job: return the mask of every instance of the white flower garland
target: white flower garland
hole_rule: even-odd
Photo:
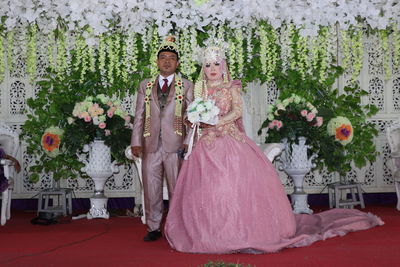
[[[393,29],[392,38],[393,56],[393,72],[395,72],[399,71],[400,61],[400,32],[397,26],[398,25],[393,25],[394,31]]]
[[[152,77],[157,75],[158,71],[157,62],[156,64],[157,58],[157,54],[159,43],[159,39],[157,27],[155,26],[153,29],[152,41],[151,42],[150,61],[150,74]]]
[[[362,25],[360,25],[356,30],[355,34],[353,34],[352,38],[353,58],[353,62],[352,67],[353,65],[353,70],[351,78],[352,81],[356,81],[357,78],[360,74],[362,68],[363,62],[364,47],[363,44],[363,32]]]
[[[382,45],[383,55],[382,53],[383,59],[383,66],[385,74],[385,80],[388,80],[390,77],[392,73],[391,74],[391,69],[389,63],[390,53],[389,44],[389,40],[387,32],[388,31],[382,30],[380,32],[381,43]]]
[[[400,42],[398,25],[400,24],[400,4],[396,1],[314,1],[298,0],[250,1],[246,0],[224,1],[217,0],[183,1],[174,0],[161,2],[157,1],[95,0],[88,1],[74,0],[32,0],[27,1],[1,1],[0,11],[5,27],[2,51],[7,56],[0,60],[0,80],[4,79],[3,63],[7,65],[10,72],[15,64],[14,54],[26,55],[26,71],[32,80],[36,75],[36,49],[42,43],[37,43],[35,35],[39,33],[48,35],[48,65],[55,70],[60,77],[69,72],[72,44],[76,44],[74,69],[79,68],[81,81],[88,70],[95,71],[97,54],[99,62],[99,69],[105,82],[113,82],[114,77],[120,76],[125,82],[130,73],[137,71],[138,39],[140,34],[143,51],[151,53],[151,73],[155,74],[157,70],[154,53],[159,43],[159,37],[173,30],[179,32],[189,28],[187,54],[191,58],[186,61],[186,76],[192,75],[196,70],[191,52],[197,44],[197,30],[202,30],[209,25],[218,25],[214,34],[217,38],[227,40],[231,45],[229,58],[233,77],[243,74],[244,60],[251,62],[253,55],[252,32],[258,29],[260,22],[267,21],[274,30],[280,29],[281,54],[277,55],[274,36],[264,36],[268,39],[261,40],[262,72],[270,79],[270,75],[276,66],[278,56],[280,56],[284,71],[291,64],[303,74],[311,70],[310,65],[316,68],[316,58],[320,60],[319,72],[321,81],[324,79],[327,66],[333,61],[332,29],[339,25],[342,37],[342,56],[343,65],[354,81],[358,76],[362,68],[363,50],[362,31],[358,22],[360,17],[370,28],[381,30],[381,43],[383,50],[383,65],[386,80],[392,75],[391,66],[395,72],[400,63]],[[293,28],[300,29],[299,50],[292,51],[291,36]],[[316,36],[321,25],[330,29],[317,40],[308,38]],[[75,32],[83,32],[76,41],[69,43],[70,37]],[[130,42],[128,37],[121,38],[121,33],[128,33],[136,36],[134,41]],[[17,43],[16,49],[27,49],[25,53],[14,53],[14,38]],[[297,63],[291,60],[294,53],[298,53],[300,59]],[[246,48],[241,33],[246,28]],[[31,30],[29,39],[24,37],[29,26]],[[355,35],[350,34],[347,29],[357,28]],[[14,31],[20,31],[24,34],[14,36]],[[230,29],[234,30],[234,35],[228,36]],[[246,60],[242,57],[246,49]],[[390,28],[394,31],[389,35]],[[307,52],[312,58],[306,57]]]
[[[243,29],[241,28],[239,28],[235,30],[236,41],[235,39],[236,45],[236,55],[237,67],[236,69],[237,73],[237,77],[240,78],[243,76],[244,64],[244,50],[243,46],[244,44],[243,33]]]
[[[37,61],[36,54],[36,48],[37,28],[35,24],[31,26],[29,35],[27,49],[27,66],[26,71],[29,76],[30,79],[29,79],[31,83],[34,83],[36,78],[36,69],[37,71],[36,65]]]
[[[0,37],[0,83],[2,83],[4,79],[4,75],[6,66],[6,62],[5,58],[6,58],[4,46],[4,39],[1,35]]]
[[[54,47],[55,49],[55,36],[54,31],[50,31],[47,37],[47,56],[50,69],[54,70],[55,68],[55,61],[54,56],[55,52]]]
[[[14,60],[13,56],[14,50],[13,52],[14,46],[14,30],[7,32],[7,37],[6,35],[7,43],[7,66],[9,70],[10,74],[12,72],[14,64]]]
[[[253,56],[253,46],[252,42],[253,36],[253,30],[251,29],[247,29],[246,40],[246,53],[247,63],[251,63]]]

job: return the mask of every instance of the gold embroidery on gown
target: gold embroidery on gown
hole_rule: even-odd
[[[243,108],[243,104],[240,92],[240,87],[236,86],[231,83],[228,87],[218,88],[214,94],[208,96],[209,99],[214,99],[216,104],[220,109],[219,120],[216,126],[209,128],[203,129],[201,139],[205,138],[206,143],[210,145],[214,142],[217,137],[229,135],[235,139],[241,142],[245,142],[243,137],[244,133],[240,131],[236,123],[236,122],[242,115]]]

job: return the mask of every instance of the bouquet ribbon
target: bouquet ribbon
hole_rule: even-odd
[[[192,151],[194,142],[194,137],[199,127],[200,123],[201,122],[197,122],[197,123],[192,124],[193,131],[192,132],[189,140],[188,149],[187,153],[185,155],[184,160],[187,160],[189,157]]]

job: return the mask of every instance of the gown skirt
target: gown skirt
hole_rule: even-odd
[[[239,252],[248,253],[266,253],[275,252],[288,247],[307,246],[316,241],[335,236],[340,236],[349,232],[367,229],[379,225],[383,225],[383,221],[374,215],[354,209],[333,209],[313,215],[299,214],[294,214],[283,186],[274,167],[254,142],[246,136],[240,141],[228,135],[216,138],[212,144],[201,138],[194,148],[188,160],[185,160],[180,171],[165,225],[165,234],[168,241],[173,248],[181,252],[222,254]]]

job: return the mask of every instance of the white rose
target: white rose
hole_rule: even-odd
[[[199,113],[195,112],[190,112],[192,113],[188,113],[188,119],[191,123],[195,123],[200,121],[200,117]]]
[[[196,111],[200,113],[204,111],[205,109],[206,108],[202,105],[198,105],[196,108]]]
[[[93,123],[94,125],[98,125],[100,122],[99,118],[96,116],[94,117],[93,118]]]
[[[285,110],[285,108],[284,104],[280,103],[277,105],[277,109],[280,110]]]
[[[71,117],[68,117],[67,120],[68,124],[71,124],[76,120]]]
[[[210,122],[211,116],[209,113],[204,113],[206,114],[202,114],[202,116],[201,121],[205,123],[207,123],[209,120]]]
[[[204,103],[204,105],[207,110],[211,110],[212,106],[213,108],[213,103],[209,101],[208,101]]]

